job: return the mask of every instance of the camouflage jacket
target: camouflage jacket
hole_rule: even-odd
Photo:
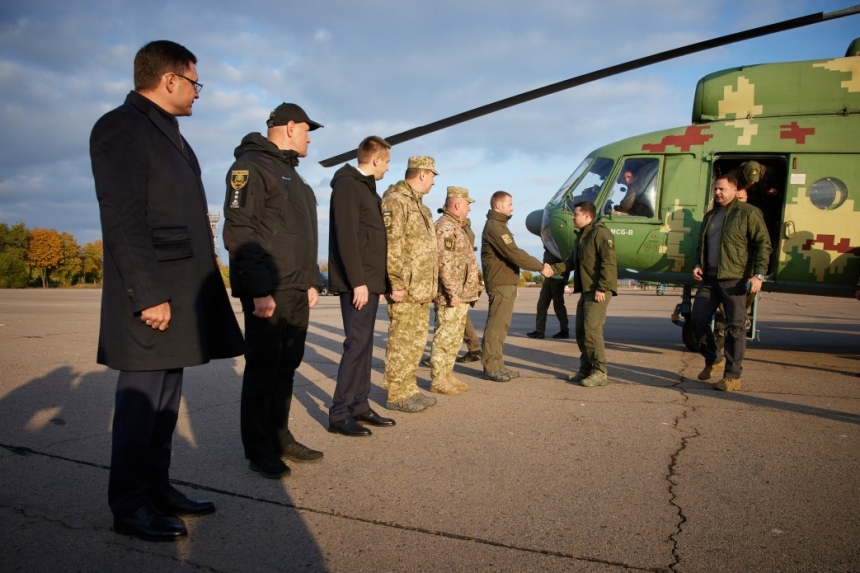
[[[462,302],[470,302],[478,299],[479,289],[479,277],[478,268],[472,245],[464,227],[466,221],[458,217],[446,209],[443,214],[435,223],[436,239],[439,263],[439,293],[435,300],[437,305],[450,306],[451,301],[456,299]]]
[[[392,292],[406,291],[404,301],[423,303],[431,302],[437,295],[438,263],[435,234],[431,212],[421,201],[421,196],[403,180],[388,188],[383,197],[381,206],[388,244],[387,261],[387,272]]]
[[[543,263],[530,255],[517,246],[510,231],[507,226],[507,221],[511,218],[496,211],[490,210],[487,215],[487,222],[482,233],[481,257],[485,281],[485,286],[488,290],[502,285],[518,285],[520,268],[532,271],[539,271],[543,269]]]

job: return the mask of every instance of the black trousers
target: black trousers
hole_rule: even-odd
[[[708,365],[714,364],[719,358],[715,337],[711,325],[712,318],[719,305],[723,303],[727,324],[725,331],[725,341],[724,350],[726,362],[724,374],[726,378],[737,379],[741,378],[743,357],[745,352],[746,338],[745,319],[747,279],[720,281],[712,277],[705,276],[695,295],[691,318],[695,331],[700,351]]]
[[[140,508],[150,500],[166,494],[169,489],[169,469],[171,460],[172,438],[178,416],[181,397],[183,369],[178,369],[142,372],[120,371],[117,383],[112,433],[112,447],[108,494],[109,506],[115,516],[122,517]]]
[[[246,458],[252,460],[271,455],[279,455],[282,446],[296,442],[288,428],[288,422],[293,390],[295,372],[301,363],[303,357],[309,321],[309,308],[306,290],[283,290],[272,293],[276,306],[273,316],[268,318],[260,318],[253,315],[253,299],[242,299],[245,320],[246,362],[242,387],[240,421],[242,439]]]
[[[367,304],[357,311],[352,302],[353,296],[352,292],[340,293],[340,304],[345,334],[344,349],[338,370],[332,406],[329,415],[330,423],[340,422],[351,416],[363,414],[370,409],[368,398],[371,386],[371,371],[375,323],[379,302],[379,295],[370,293]]]
[[[543,335],[545,332],[549,305],[552,301],[553,308],[560,325],[560,330],[564,332],[569,332],[569,321],[564,299],[564,290],[566,282],[559,279],[547,278],[542,285],[537,305],[535,330]]]

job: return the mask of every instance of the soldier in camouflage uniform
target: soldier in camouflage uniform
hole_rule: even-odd
[[[404,179],[393,185],[385,192],[381,206],[388,244],[387,269],[391,292],[387,309],[390,320],[389,336],[386,350],[384,384],[387,391],[386,409],[417,413],[436,403],[436,398],[419,392],[415,375],[427,337],[430,305],[437,293],[438,265],[435,233],[431,212],[422,202],[422,198],[433,186],[436,173],[433,157],[410,157]]]
[[[435,223],[437,247],[439,260],[439,291],[435,301],[436,330],[434,335],[431,356],[431,392],[454,395],[468,389],[469,385],[455,378],[453,372],[453,366],[463,336],[469,303],[478,299],[479,287],[478,268],[472,245],[464,229],[471,204],[475,201],[469,197],[467,189],[460,187],[448,187],[446,203],[443,214]]]

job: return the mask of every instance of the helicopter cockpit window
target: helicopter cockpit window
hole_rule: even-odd
[[[551,204],[558,205],[564,204],[572,212],[576,203],[583,201],[596,201],[605,180],[614,165],[614,161],[606,158],[588,159],[578,168],[552,200]],[[582,168],[590,163],[586,171]],[[567,189],[569,185],[573,186]]]
[[[842,205],[848,197],[847,188],[844,182],[835,178],[825,178],[817,181],[811,186],[809,193],[809,198],[815,207],[824,210],[830,210],[835,209]]]
[[[593,158],[589,157],[584,160],[568,178],[549,202],[549,206],[556,206],[562,203],[566,196],[567,192],[570,188],[594,160]]]
[[[656,209],[657,189],[657,176],[659,169],[659,159],[655,158],[626,159],[613,185],[612,192],[603,209],[604,214],[645,217],[653,217]]]

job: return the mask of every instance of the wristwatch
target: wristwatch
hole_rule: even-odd
[[[764,275],[760,274],[757,274],[753,276],[755,278],[763,282],[764,282],[765,278]]]

